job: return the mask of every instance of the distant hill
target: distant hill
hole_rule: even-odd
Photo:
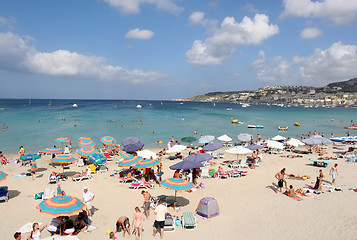
[[[326,86],[326,89],[338,91],[345,92],[357,92],[357,78],[354,78],[347,81],[331,83]]]

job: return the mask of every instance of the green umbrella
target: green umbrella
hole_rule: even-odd
[[[196,140],[196,138],[195,137],[187,136],[189,137],[185,137],[181,138],[182,143],[183,142],[187,142],[190,143]]]

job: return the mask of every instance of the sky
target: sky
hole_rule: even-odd
[[[273,0],[269,1],[255,0],[83,0],[2,0],[0,6],[0,98],[101,99],[137,99],[164,100],[189,97],[210,92],[252,90],[265,86],[289,85],[324,86],[329,83],[348,80],[357,76],[357,0]]]

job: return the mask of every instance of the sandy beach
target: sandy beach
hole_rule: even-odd
[[[334,161],[326,168],[314,167],[308,159],[312,157],[318,157],[317,154],[305,155],[301,158],[285,158],[279,156],[284,154],[263,154],[263,162],[255,169],[248,169],[248,175],[244,177],[223,179],[216,178],[204,179],[199,178],[198,183],[203,182],[205,187],[190,193],[186,192],[178,192],[178,205],[184,205],[175,210],[169,206],[169,212],[174,216],[181,217],[183,212],[194,212],[200,199],[204,197],[214,197],[218,202],[220,209],[220,215],[207,220],[197,215],[198,225],[197,229],[190,231],[177,228],[175,232],[164,232],[165,239],[313,239],[355,239],[357,232],[356,219],[356,208],[357,193],[347,190],[351,187],[356,188],[357,177],[356,173],[357,167],[355,163],[347,164],[343,158]],[[94,231],[77,235],[81,239],[109,239],[106,230],[115,230],[115,222],[121,216],[128,216],[131,222],[136,205],[141,207],[143,202],[141,191],[129,189],[128,184],[119,183],[118,178],[109,176],[118,168],[116,162],[112,161],[107,164],[109,172],[93,174],[93,180],[84,180],[80,182],[74,182],[70,178],[66,181],[59,181],[66,194],[82,198],[83,187],[87,186],[95,196],[93,204],[95,208],[92,225],[98,228]],[[53,168],[49,163],[50,156],[46,155],[36,161],[39,169],[34,180],[30,177],[14,178],[16,174],[27,172],[28,167],[21,167],[17,164],[11,164],[0,166],[0,170],[6,172],[9,176],[0,185],[9,187],[10,193],[9,202],[0,202],[0,208],[2,219],[0,228],[4,239],[13,239],[14,232],[28,222],[39,222],[49,225],[52,217],[42,213],[35,207],[42,201],[34,199],[35,194],[43,191],[47,186],[55,190],[57,185],[48,185],[48,177],[51,171],[61,171],[60,167]],[[336,181],[336,186],[342,186],[342,191],[327,192],[328,188],[323,188],[324,193],[299,201],[295,201],[280,193],[275,193],[277,181],[273,176],[283,168],[286,168],[287,173],[302,174],[312,177],[307,180],[286,180],[296,188],[307,186],[313,186],[319,169],[322,169],[325,176],[326,184],[330,184],[329,170],[333,163],[338,163],[339,176]],[[149,220],[144,221],[143,239],[160,239],[152,237],[152,226],[155,218],[152,212]],[[163,162],[164,178],[172,177],[173,171],[168,168],[179,160],[171,161],[164,157]],[[175,192],[156,185],[149,193],[154,196],[162,194],[173,196]],[[237,156],[225,153],[225,159],[213,160],[216,164],[210,167],[217,170],[220,162],[227,160],[234,160]],[[64,172],[69,176],[84,169],[73,164]],[[327,156],[335,156],[333,146],[329,144]],[[19,155],[6,155],[9,160],[17,159]],[[48,232],[44,230],[41,237],[51,236]],[[189,151],[185,150],[182,155],[187,156]],[[224,153],[225,147],[217,151]],[[134,235],[130,238],[126,235],[126,239],[135,239]],[[348,145],[340,148],[348,150]],[[122,240],[122,235],[118,232],[118,237]],[[150,149],[157,152],[161,149]],[[28,238],[26,233],[22,239]],[[77,158],[77,154],[71,153]]]

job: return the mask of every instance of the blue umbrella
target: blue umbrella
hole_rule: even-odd
[[[185,161],[185,160],[168,167],[172,170],[175,170],[180,169],[185,170],[197,168],[203,167],[202,163],[198,162],[190,161]]]
[[[40,156],[36,154],[32,154],[30,153],[25,155],[20,157],[20,159],[24,161],[35,160],[40,158]]]
[[[129,137],[125,138],[122,142],[122,145],[125,146],[131,144],[140,143],[140,139],[138,137],[132,136],[133,137]]]
[[[96,165],[101,164],[105,164],[107,162],[107,158],[104,155],[100,154],[94,154],[90,156],[89,157],[89,161],[94,164]]]
[[[247,148],[251,150],[257,150],[265,147],[261,145],[252,144],[246,147]]]
[[[123,149],[126,152],[134,152],[142,149],[144,145],[145,144],[143,144],[139,142],[137,142],[137,143],[125,145]]]
[[[196,154],[192,154],[182,160],[187,161],[202,163],[201,162],[212,160],[211,159],[213,158],[210,154],[202,153],[194,153]]]
[[[308,139],[305,139],[301,141],[305,143],[306,144],[311,145],[324,144],[328,144],[332,143],[332,141],[319,135],[315,135],[313,136]]]
[[[240,134],[237,136],[238,140],[240,140],[242,142],[249,142],[251,140],[252,136],[253,135],[247,134]]]
[[[224,146],[222,145],[224,144],[217,142],[214,142],[210,143],[204,146],[203,149],[205,151],[214,151]]]

